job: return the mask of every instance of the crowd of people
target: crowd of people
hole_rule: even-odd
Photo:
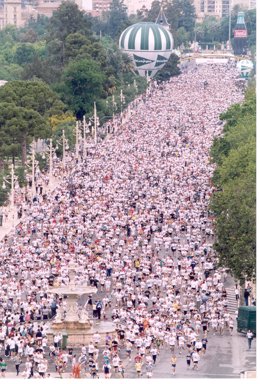
[[[230,64],[216,65],[199,65],[162,85],[154,86],[150,94],[137,104],[130,120],[115,133],[96,145],[89,147],[85,161],[71,153],[67,158],[66,171],[61,177],[60,184],[51,194],[37,192],[31,202],[24,203],[22,217],[14,236],[5,238],[0,244],[0,343],[2,360],[15,365],[19,376],[21,363],[25,377],[46,376],[50,373],[49,362],[53,360],[60,375],[71,365],[73,377],[83,370],[96,377],[102,368],[97,366],[101,358],[104,377],[110,377],[112,371],[124,378],[125,371],[123,358],[135,366],[137,377],[146,372],[147,377],[151,377],[161,348],[168,348],[171,355],[172,374],[176,371],[178,355],[186,356],[187,366],[197,369],[212,334],[222,335],[226,330],[232,335],[234,320],[228,310],[227,296],[222,275],[216,268],[217,258],[212,246],[214,237],[211,214],[208,204],[214,189],[211,180],[215,166],[210,161],[209,152],[214,138],[222,134],[223,125],[218,116],[231,105],[243,101],[243,92],[234,85],[238,70]],[[50,319],[55,317],[58,308],[62,308],[66,316],[66,299],[49,292],[50,285],[65,285],[69,284],[68,265],[71,259],[76,263],[76,281],[78,285],[87,283],[97,287],[97,293],[81,304],[96,320],[112,320],[116,327],[116,335],[107,335],[105,346],[101,346],[99,340],[82,347],[78,354],[61,350],[61,339],[59,334],[53,342],[48,341],[47,334]]]

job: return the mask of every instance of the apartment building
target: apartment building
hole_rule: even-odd
[[[0,30],[4,28],[8,25],[13,25],[17,27],[23,27],[30,18],[37,18],[38,15],[44,15],[48,17],[51,17],[54,11],[58,9],[62,2],[62,0],[27,0],[23,5],[21,0],[4,0],[0,2]],[[79,9],[84,10],[83,0],[74,0],[77,5],[78,5]]]
[[[0,15],[0,27],[3,28],[8,25],[13,25],[19,28],[22,24],[22,4],[21,0],[5,0],[2,7],[1,6]]]
[[[252,9],[256,7],[256,0],[193,0],[194,5],[196,11],[197,21],[201,21],[207,16],[213,16],[217,18],[228,16],[230,11],[230,6],[232,10],[232,8],[237,5],[245,9]]]
[[[136,14],[138,10],[139,10],[143,7],[147,8],[149,10],[151,7],[153,0],[124,0],[124,4],[128,7],[127,8],[128,15],[132,14]]]

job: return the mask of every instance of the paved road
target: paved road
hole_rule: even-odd
[[[187,368],[185,353],[181,355],[177,354],[177,365],[175,378],[207,378],[211,379],[218,378],[239,378],[242,371],[256,371],[256,344],[254,339],[251,351],[248,350],[246,337],[236,332],[231,337],[227,332],[222,336],[215,336],[211,335],[209,340],[207,352],[202,357],[199,363],[199,369],[196,371]],[[154,367],[153,378],[173,378],[170,360],[172,354],[167,346],[161,350]],[[125,353],[122,354],[125,367],[125,378],[137,378],[134,366],[133,358],[131,361],[125,358]],[[8,372],[5,377],[9,378],[16,377],[13,362],[8,359]],[[51,377],[56,378],[59,376],[55,373],[54,364],[50,364]],[[62,377],[66,378],[70,378],[70,363],[67,370]],[[120,378],[119,374],[112,373],[112,378]],[[102,363],[100,358],[99,370],[102,371]],[[142,378],[146,378],[145,370],[144,368]],[[81,377],[90,377],[89,373],[86,374]],[[103,374],[101,371],[99,377],[103,379]],[[21,366],[21,371],[24,369]]]
[[[256,370],[256,346],[254,341],[253,343],[251,351],[248,351],[246,337],[235,332],[232,337],[228,335],[218,336],[211,335],[208,344],[208,349],[205,355],[203,355],[199,363],[199,367],[198,372],[187,368],[185,353],[181,355],[177,354],[177,362],[175,378],[240,378],[240,371],[252,371]],[[168,348],[161,351],[153,371],[153,378],[169,378],[173,377],[170,359],[171,354]],[[125,377],[130,378],[136,378],[136,373],[134,367],[133,361],[127,363]],[[145,377],[145,369],[144,371],[143,377]]]

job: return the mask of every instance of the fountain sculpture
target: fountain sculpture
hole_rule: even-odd
[[[111,335],[115,331],[115,327],[113,323],[109,322],[101,322],[97,325],[93,325],[93,321],[89,319],[88,312],[83,308],[80,312],[77,303],[81,296],[86,295],[90,295],[96,293],[97,289],[94,287],[86,285],[78,285],[75,280],[76,274],[76,267],[73,261],[69,261],[68,268],[69,283],[67,286],[51,287],[48,292],[56,294],[60,297],[66,296],[66,314],[64,318],[61,307],[58,308],[54,321],[52,323],[48,333],[48,339],[52,342],[55,334],[60,333],[67,338],[67,344],[70,346],[77,346],[88,343],[94,333],[98,332],[103,340],[104,342],[105,335],[108,331]]]

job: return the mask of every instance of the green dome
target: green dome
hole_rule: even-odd
[[[128,50],[147,51],[172,51],[173,47],[173,39],[171,33],[166,29],[162,26],[158,24],[150,22],[141,22],[133,25],[124,30],[120,37],[119,44],[119,48],[120,48],[126,51]]]

